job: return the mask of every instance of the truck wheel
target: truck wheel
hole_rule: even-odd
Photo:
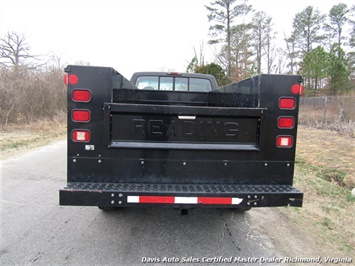
[[[250,207],[246,207],[242,206],[244,207],[233,208],[232,210],[233,210],[237,213],[243,213],[250,210],[252,208]]]
[[[119,208],[113,207],[108,207],[98,206],[98,207],[100,210],[108,212],[111,211],[117,210]]]

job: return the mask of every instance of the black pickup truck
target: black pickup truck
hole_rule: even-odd
[[[215,79],[210,75],[152,72],[135,73],[130,82],[113,68],[69,65],[65,70],[65,82],[68,87],[68,159],[67,184],[60,192],[60,205],[96,206],[105,210],[119,207],[168,206],[185,210],[190,208],[203,207],[235,208],[241,212],[254,207],[289,206],[302,207],[303,193],[293,187],[299,96],[302,85],[302,77],[293,75],[259,75],[218,89]]]

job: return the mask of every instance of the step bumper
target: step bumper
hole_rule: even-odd
[[[67,186],[59,191],[60,197],[60,205],[73,206],[89,206],[112,207],[127,207],[152,206],[156,205],[163,206],[170,206],[180,208],[215,207],[238,208],[239,206],[248,207],[268,207],[287,206],[302,207],[303,193],[291,185],[262,185],[198,184],[148,184],[114,183],[88,183],[76,182],[74,183],[68,183]]]

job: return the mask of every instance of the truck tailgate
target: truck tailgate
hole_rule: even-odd
[[[264,109],[260,108],[238,108],[200,107],[194,106],[189,107],[156,105],[116,104],[109,103],[104,105],[107,112],[106,116],[111,120],[111,127],[109,145],[110,148],[164,149],[207,150],[259,150],[258,144],[260,124],[261,119]]]

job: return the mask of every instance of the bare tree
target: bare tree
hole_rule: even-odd
[[[296,38],[295,33],[292,33],[291,36],[286,36],[285,32],[284,35],[284,39],[286,43],[286,54],[288,58],[289,62],[288,66],[290,67],[290,71],[289,72],[290,74],[294,74],[296,73],[298,64],[297,59],[299,56],[300,51],[297,51],[296,46],[296,42],[297,36]]]
[[[5,37],[0,39],[0,64],[7,67],[13,67],[16,72],[18,71],[20,66],[26,66],[25,61],[30,58],[36,59],[36,56],[30,54],[30,47],[27,43],[24,35],[13,32],[8,32]]]
[[[287,64],[286,59],[287,54],[285,50],[281,48],[276,48],[276,58],[277,62],[274,66],[274,74],[281,74],[285,73],[285,69]]]
[[[194,73],[196,68],[196,67],[205,65],[205,55],[204,46],[204,42],[202,41],[199,47],[199,55],[197,52],[196,47],[193,47],[194,52],[194,56],[187,66],[186,71],[188,73]]]
[[[271,22],[271,18],[267,16],[267,14],[263,11],[259,11],[254,14],[254,15],[252,19],[253,39],[253,43],[256,56],[256,70],[257,74],[261,74],[261,65],[263,54],[264,56],[263,52],[267,43],[267,38],[266,38],[268,27],[268,26]]]

